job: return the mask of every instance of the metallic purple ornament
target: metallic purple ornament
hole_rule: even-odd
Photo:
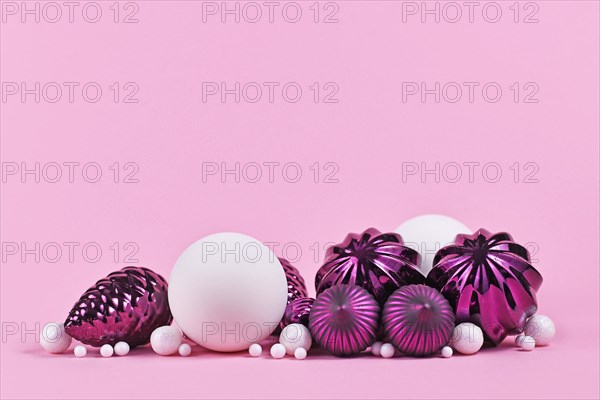
[[[167,290],[168,286],[167,282],[163,277],[147,268],[130,266],[110,274],[99,281],[85,292],[71,310],[65,322],[65,330],[69,335],[82,343],[97,347],[107,344],[113,345],[120,341],[124,341],[132,347],[148,343],[152,332],[157,328],[171,323],[172,317],[168,302]]]
[[[313,339],[317,344],[330,353],[337,356],[349,356],[359,353],[375,342],[378,328],[380,306],[368,291],[356,285],[336,285],[326,290],[318,296],[313,305],[309,318],[309,328]]]
[[[295,300],[299,298],[303,298],[308,296],[307,288],[304,279],[296,268],[286,259],[279,257],[278,258],[284,270],[287,282],[288,290],[288,295],[287,304],[288,306]],[[289,323],[285,323],[285,314],[274,333],[277,334]]]
[[[296,299],[287,305],[286,309],[284,314],[283,321],[284,326],[294,323],[301,324],[308,327],[309,323],[309,317],[313,304],[315,300],[313,298],[304,297]]]
[[[425,277],[419,272],[418,265],[421,257],[415,250],[403,245],[403,241],[400,235],[396,233],[382,233],[371,227],[360,234],[349,233],[343,243],[329,247],[326,253],[323,266],[318,270],[315,281],[317,295],[335,284],[353,284],[363,287],[373,295],[380,305],[383,305],[390,294],[400,287],[409,284],[424,283]]]
[[[429,285],[436,288],[448,299],[456,314],[456,323],[471,322],[481,327],[488,342],[498,344],[508,335],[522,332],[527,318],[534,314],[537,309],[536,292],[541,286],[543,279],[539,272],[531,265],[529,253],[526,248],[514,242],[512,237],[507,233],[492,234],[483,228],[471,235],[458,234],[455,243],[439,250],[434,259],[434,266],[427,279]]]
[[[428,356],[436,353],[450,341],[455,324],[455,316],[449,303],[436,289],[423,285],[409,285],[396,290],[388,299],[383,309],[382,316],[382,323],[386,340],[393,344],[400,352],[413,356]]]

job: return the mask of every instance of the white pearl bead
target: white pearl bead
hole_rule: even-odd
[[[383,358],[391,358],[393,357],[395,353],[395,349],[392,344],[388,343],[383,343],[380,349],[380,353]]]
[[[306,358],[307,356],[307,350],[301,347],[299,348],[297,348],[294,353],[294,357],[299,360],[302,360]]]
[[[533,338],[529,336],[524,336],[521,341],[520,346],[523,350],[528,351],[533,351],[536,345],[534,338]]]
[[[109,344],[104,344],[100,349],[100,353],[102,357],[110,357],[113,355],[114,351],[113,347]]]
[[[381,356],[381,348],[383,343],[378,341],[374,343],[373,344],[371,347],[371,351],[373,355],[377,356]]]
[[[271,356],[276,359],[280,359],[284,357],[286,353],[286,350],[285,346],[279,343],[276,343],[271,347],[270,352]]]
[[[154,330],[150,339],[151,347],[157,354],[165,356],[171,355],[177,353],[180,345],[182,344],[183,338],[182,332],[176,326],[163,326]]]
[[[74,349],[74,353],[75,357],[80,358],[85,357],[87,353],[87,350],[85,346],[81,345],[77,345]]]
[[[40,332],[40,344],[47,352],[55,354],[62,353],[68,349],[71,344],[72,339],[66,332],[62,323],[57,323],[53,322],[45,325]]]
[[[525,325],[524,330],[525,335],[533,337],[536,345],[545,345],[549,344],[554,337],[556,332],[555,325],[551,319],[547,316],[541,315],[536,314],[529,319]]]
[[[253,357],[259,357],[262,353],[262,348],[260,344],[254,343],[256,344],[252,344],[249,348],[249,354]]]
[[[444,358],[448,358],[452,357],[453,353],[452,347],[446,346],[442,348],[441,353],[442,357]]]
[[[312,345],[312,338],[310,332],[307,327],[301,324],[294,323],[290,324],[283,328],[279,338],[279,342],[285,347],[287,354],[293,355],[296,349],[300,348],[309,349]]]
[[[124,356],[128,354],[130,350],[130,346],[125,342],[121,341],[121,342],[116,343],[114,347],[114,351],[117,356]]]
[[[472,323],[462,323],[455,327],[450,342],[450,346],[457,351],[466,355],[473,354],[479,351],[483,345],[484,339],[483,333],[480,327]]]
[[[190,355],[192,350],[190,345],[186,343],[184,343],[179,346],[178,351],[180,356],[186,357]]]
[[[524,337],[524,335],[517,335],[515,338],[515,344],[520,347],[521,345],[522,340]]]

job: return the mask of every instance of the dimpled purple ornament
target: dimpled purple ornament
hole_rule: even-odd
[[[294,323],[301,324],[308,327],[309,321],[309,317],[313,304],[315,300],[313,298],[304,297],[296,299],[287,305],[286,309],[284,314],[283,321],[284,326]]]
[[[373,227],[359,234],[352,233],[347,236],[343,243],[329,247],[326,253],[324,263],[317,273],[315,283],[317,294],[336,284],[352,284],[360,286],[369,291],[382,306],[391,293],[400,287],[409,284],[424,283],[425,279],[418,269],[420,255],[415,250],[403,245],[403,241],[400,235],[395,233],[381,233]]]
[[[423,285],[409,285],[396,290],[388,299],[383,309],[382,316],[382,323],[385,336],[400,352],[413,356],[428,356],[436,353],[443,347],[447,345],[452,335],[455,324],[455,316],[449,303],[436,289]]]
[[[68,334],[82,343],[97,347],[107,344],[113,345],[123,340],[131,347],[148,343],[154,329],[171,323],[172,317],[168,302],[167,290],[168,286],[167,282],[163,277],[147,268],[130,266],[110,274],[99,281],[85,292],[71,310],[65,322],[65,329]]]
[[[336,285],[326,290],[316,298],[309,316],[309,328],[313,338],[317,344],[330,353],[337,356],[349,356],[359,353],[375,342],[378,328],[380,306],[368,291],[356,285]]]
[[[531,265],[529,253],[526,248],[514,242],[509,233],[498,233],[494,234],[482,229],[471,235],[457,235],[455,243],[439,250],[434,259],[434,266],[427,279],[429,285],[436,288],[448,299],[456,314],[456,323],[471,322],[481,327],[488,342],[498,344],[508,335],[522,332],[527,318],[537,311],[536,292],[542,284],[542,275]]]
[[[279,257],[278,258],[284,270],[286,278],[288,290],[288,295],[287,304],[288,306],[295,300],[299,298],[303,298],[308,296],[307,288],[304,279],[296,268],[286,259]],[[285,313],[280,323],[274,333],[278,333],[289,323],[285,323]]]

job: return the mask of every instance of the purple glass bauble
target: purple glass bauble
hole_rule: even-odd
[[[400,287],[409,284],[424,283],[425,277],[419,272],[418,267],[420,256],[415,250],[403,245],[403,241],[400,235],[395,233],[381,233],[373,227],[359,234],[350,233],[343,242],[327,249],[323,266],[318,270],[315,281],[317,295],[335,284],[351,284],[361,286],[371,293],[382,306],[390,294]]]
[[[284,326],[294,323],[298,323],[308,327],[309,323],[309,316],[315,299],[306,297],[302,297],[294,300],[287,305],[283,319]]]
[[[368,291],[356,285],[337,285],[329,288],[319,295],[314,302],[309,317],[309,328],[313,339],[317,344],[330,353],[337,356],[349,356],[359,353],[375,342],[378,328],[380,306]]]
[[[65,330],[69,335],[82,343],[97,347],[107,344],[113,345],[120,341],[124,341],[132,347],[148,343],[152,332],[157,328],[171,323],[172,317],[168,302],[167,290],[168,286],[167,282],[163,277],[147,268],[130,266],[110,274],[99,281],[85,292],[73,307],[65,322]]]
[[[471,322],[481,327],[488,342],[498,344],[509,334],[521,333],[527,319],[537,311],[536,292],[542,284],[542,276],[531,264],[529,253],[526,248],[514,242],[509,233],[498,233],[494,234],[482,229],[471,235],[457,235],[455,243],[439,250],[434,259],[434,266],[427,279],[429,285],[436,288],[448,299],[456,314],[456,323]]]
[[[307,288],[304,279],[296,268],[286,259],[279,257],[278,258],[284,270],[286,278],[288,290],[288,295],[287,304],[288,306],[295,300],[299,298],[303,298],[308,296]],[[274,333],[277,334],[289,323],[285,323],[285,314]]]
[[[449,303],[436,289],[423,285],[409,285],[396,290],[388,299],[383,309],[382,316],[382,324],[386,340],[393,344],[400,352],[413,356],[425,356],[434,354],[449,343],[455,324],[455,316]]]

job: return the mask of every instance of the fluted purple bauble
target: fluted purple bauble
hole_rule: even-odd
[[[377,229],[371,228],[359,234],[349,233],[344,241],[327,249],[323,266],[318,270],[315,281],[317,295],[335,284],[351,284],[361,286],[374,296],[382,307],[390,294],[400,287],[409,284],[424,283],[425,277],[419,272],[418,267],[420,256],[418,252],[404,245],[401,236],[396,233],[381,233]]]
[[[308,327],[309,323],[309,316],[312,309],[313,304],[315,300],[312,298],[305,297],[301,297],[294,300],[287,305],[284,315],[283,320],[283,325],[286,326],[290,324],[295,323],[301,324]]]
[[[284,270],[286,278],[288,291],[287,305],[289,306],[293,301],[299,298],[303,298],[308,296],[307,288],[304,279],[296,268],[286,259],[279,257],[278,258]],[[289,323],[285,323],[285,313],[283,317],[274,333],[277,334]]]
[[[413,356],[428,356],[436,353],[450,341],[455,324],[455,316],[449,303],[436,289],[423,285],[409,285],[396,290],[388,299],[383,309],[382,316],[382,324],[386,340],[393,344],[400,352]]]
[[[471,322],[482,328],[487,342],[498,344],[508,335],[522,332],[527,318],[537,311],[536,291],[540,288],[543,280],[541,275],[531,264],[529,253],[526,248],[514,242],[509,233],[491,233],[481,228],[472,235],[457,235],[455,243],[439,250],[434,259],[434,266],[427,279],[429,285],[436,288],[448,299],[456,314],[456,323]]]
[[[375,342],[378,328],[380,306],[368,291],[356,285],[336,285],[327,289],[316,298],[309,316],[309,327],[313,340],[326,351],[337,356],[349,356],[359,353]]]
[[[154,329],[171,323],[172,317],[169,306],[167,293],[168,285],[166,280],[160,275],[146,268],[129,266],[108,275],[86,291],[72,308],[65,322],[65,330],[69,335],[82,343],[97,347],[107,344],[113,345],[123,340],[131,347],[147,344]]]

